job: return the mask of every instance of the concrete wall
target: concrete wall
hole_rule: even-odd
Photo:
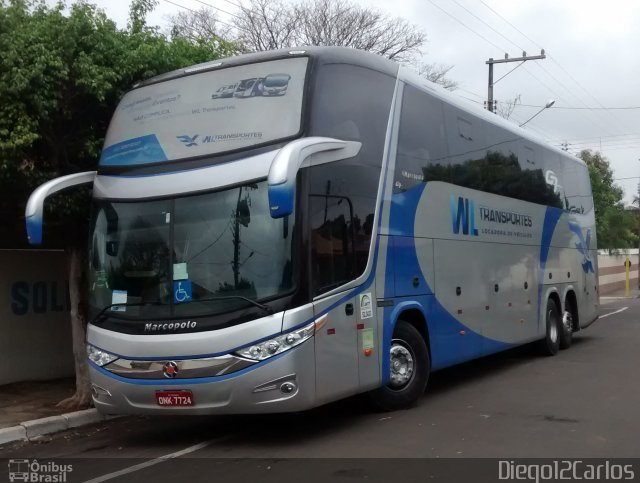
[[[0,385],[18,381],[54,379],[73,375],[74,371],[68,297],[65,252],[56,250],[0,250],[0,326]]]
[[[598,256],[599,278],[599,291],[600,295],[606,295],[611,293],[624,291],[626,277],[624,264],[627,258],[632,262],[630,273],[630,289],[638,288],[639,282],[639,260],[638,249],[632,249],[630,250],[621,250],[614,254],[610,254],[605,250],[600,250]]]

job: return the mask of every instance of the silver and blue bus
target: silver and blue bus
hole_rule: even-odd
[[[51,192],[89,182],[93,189],[89,250],[90,321],[86,341],[95,407],[107,414],[207,414],[301,411],[362,392],[380,407],[389,410],[412,405],[424,394],[430,372],[534,341],[549,356],[571,345],[572,335],[597,319],[598,297],[594,207],[586,164],[384,58],[352,49],[325,47],[249,54],[173,71],[138,84],[122,98],[110,124],[97,171],[64,176],[44,184],[31,195],[26,211],[28,236],[33,244],[41,242],[43,202]],[[212,99],[212,87],[233,85],[245,79],[267,78],[276,71],[283,87],[276,96],[257,96],[250,102],[232,96]]]

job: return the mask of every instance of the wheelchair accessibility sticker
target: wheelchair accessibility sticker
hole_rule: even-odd
[[[189,302],[192,300],[192,282],[189,280],[181,280],[179,281],[174,281],[173,284],[174,304]]]

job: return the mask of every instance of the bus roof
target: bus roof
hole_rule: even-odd
[[[376,54],[347,47],[299,47],[244,54],[228,58],[215,60],[176,70],[156,76],[135,85],[135,88],[197,73],[210,70],[292,57],[309,56],[323,63],[343,63],[360,66],[384,73],[393,77],[397,76],[399,65],[395,62]]]
[[[380,72],[394,77],[398,76],[401,80],[428,92],[446,102],[467,111],[476,116],[511,132],[531,142],[545,147],[561,155],[564,160],[571,160],[579,164],[585,164],[580,158],[571,155],[555,146],[528,130],[521,128],[515,124],[487,111],[473,103],[430,81],[407,68],[401,68],[398,63],[376,54],[356,49],[345,47],[337,47],[311,46],[282,49],[245,54],[211,61],[180,69],[156,76],[135,85],[134,88],[161,82],[210,70],[285,58],[301,56],[310,56],[324,64],[341,63],[360,66]]]

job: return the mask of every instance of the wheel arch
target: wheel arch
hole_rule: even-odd
[[[388,331],[389,337],[389,344],[398,321],[402,320],[412,325],[420,334],[424,339],[430,358],[431,356],[431,352],[430,339],[426,314],[424,308],[420,303],[413,301],[404,301],[395,306],[390,316],[390,321],[391,323]]]
[[[574,332],[580,330],[579,317],[579,312],[577,300],[577,296],[575,290],[573,286],[566,287],[565,293],[563,298],[564,300],[563,310],[570,310],[572,315],[572,324]]]
[[[546,315],[545,314],[547,304],[549,300],[553,300],[556,304],[557,307],[560,314],[562,314],[563,306],[561,296],[556,286],[549,286],[545,291],[543,297],[541,297],[540,302],[539,315],[540,313],[540,322],[541,336],[544,336],[546,332],[545,319]]]

